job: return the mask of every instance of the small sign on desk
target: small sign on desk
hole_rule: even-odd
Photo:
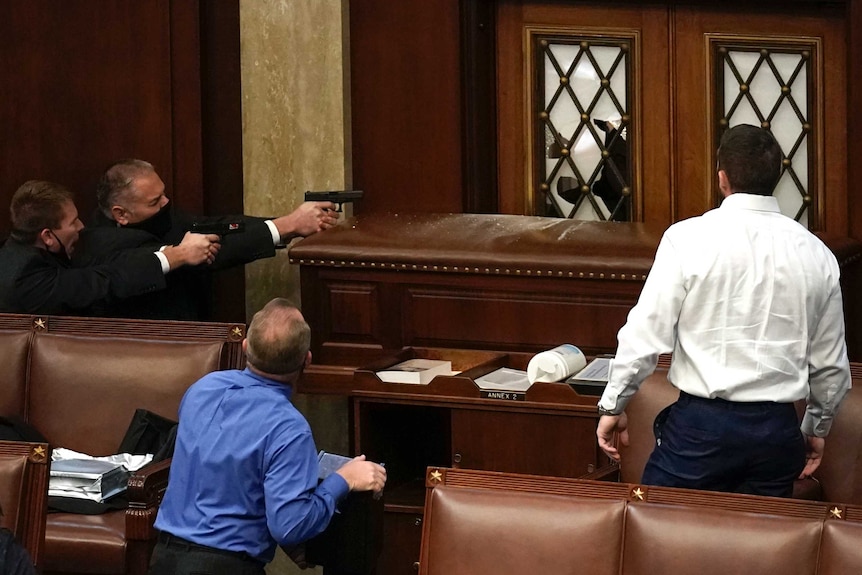
[[[526,391],[530,386],[526,371],[518,370],[505,367],[501,367],[496,370],[475,379],[474,382],[480,390],[480,395],[484,398],[511,401],[525,401]]]

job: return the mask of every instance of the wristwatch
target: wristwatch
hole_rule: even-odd
[[[608,415],[611,416],[617,416],[621,414],[615,413],[600,406],[597,406],[597,411],[600,416]]]

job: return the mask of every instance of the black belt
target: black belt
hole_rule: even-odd
[[[169,548],[178,548],[203,552],[236,558],[245,561],[249,561],[259,565],[264,565],[265,563],[244,552],[225,550],[215,548],[195,543],[171,534],[165,531],[160,531],[158,538],[158,542]]]
[[[680,401],[685,401],[709,404],[717,406],[724,406],[729,408],[744,409],[752,409],[773,408],[779,410],[785,410],[789,408],[795,408],[794,403],[783,403],[771,401],[763,401],[741,402],[733,401],[720,398],[706,398],[689,394],[680,390]]]

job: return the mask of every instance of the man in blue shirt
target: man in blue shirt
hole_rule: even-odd
[[[285,299],[277,298],[268,303],[252,320],[243,347],[248,359],[246,369],[210,373],[190,387],[180,404],[178,433],[168,486],[155,525],[162,532],[151,561],[150,574],[263,575],[264,565],[272,560],[277,545],[295,547],[326,529],[339,503],[351,491],[381,491],[387,478],[384,467],[358,456],[319,483],[317,452],[309,425],[290,401],[292,386],[310,360],[310,329],[299,311]]]

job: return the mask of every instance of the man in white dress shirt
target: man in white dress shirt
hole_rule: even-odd
[[[724,198],[720,208],[672,225],[663,235],[651,270],[638,301],[618,335],[618,350],[611,366],[609,382],[598,406],[601,415],[597,429],[598,444],[611,459],[620,460],[613,436],[628,444],[626,404],[645,378],[654,371],[659,354],[674,352],[667,379],[680,390],[680,399],[658,415],[655,425],[656,446],[644,470],[643,484],[790,497],[795,478],[809,476],[819,466],[833,418],[850,385],[838,264],[832,252],[804,226],[781,214],[772,192],[781,174],[782,149],[768,130],[742,124],[724,132],[718,152],[718,182]],[[807,407],[800,427],[793,402],[807,398]]]

